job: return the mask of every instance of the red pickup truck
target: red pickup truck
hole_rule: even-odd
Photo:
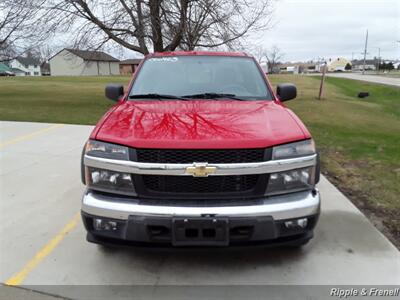
[[[319,158],[309,132],[297,116],[281,103],[296,97],[296,87],[291,84],[279,84],[275,95],[263,71],[254,58],[243,53],[206,52],[181,52],[156,53],[146,56],[134,75],[126,92],[121,85],[107,85],[105,93],[108,98],[117,102],[97,124],[83,150],[82,159],[82,180],[87,187],[82,200],[82,215],[88,241],[101,244],[120,244],[162,246],[211,246],[278,245],[301,246],[310,240],[320,212],[320,196],[315,186],[319,179]]]

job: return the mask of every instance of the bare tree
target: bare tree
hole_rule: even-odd
[[[217,47],[224,45],[231,47],[250,34],[267,28],[271,18],[271,4],[273,0],[107,0],[47,0],[46,10],[53,13],[53,26],[56,26],[58,31],[67,32],[74,31],[74,45],[89,48],[99,48],[111,41],[125,48],[144,54],[154,51],[173,51],[177,49],[188,49]]]
[[[57,52],[56,49],[50,46],[45,43],[42,44],[38,45],[37,45],[33,48],[26,50],[24,54],[25,56],[34,58],[40,61],[40,62],[44,62],[48,61],[50,57],[51,57]]]
[[[266,61],[268,51],[265,47],[258,45],[253,45],[255,46],[251,46],[251,50],[250,51],[255,58],[258,62],[260,64]]]
[[[194,1],[189,4],[187,25],[185,28],[183,41],[181,48],[192,50],[196,47],[210,48],[224,45],[230,48],[240,47],[239,42],[251,33],[259,32],[267,28],[271,21],[271,16],[272,12],[271,7],[272,0],[256,1],[248,1],[204,0],[200,1]]]
[[[46,30],[42,29],[41,25],[43,25],[40,18],[37,18],[37,15],[41,10],[44,0],[0,0],[0,61],[8,60],[29,50],[40,42],[44,40]]]
[[[265,58],[267,59],[268,65],[268,69],[270,73],[274,73],[276,70],[277,65],[278,65],[284,56],[283,52],[276,46],[272,46],[272,48],[271,49],[266,51],[265,54]]]

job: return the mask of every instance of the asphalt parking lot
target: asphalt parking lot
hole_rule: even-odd
[[[322,214],[313,240],[301,250],[285,249],[265,249],[234,251],[161,252],[131,249],[119,249],[107,251],[85,241],[85,232],[79,217],[80,200],[84,187],[80,181],[80,155],[82,147],[92,128],[88,126],[18,122],[0,122],[1,141],[0,146],[0,184],[1,194],[0,209],[1,219],[0,270],[1,282],[12,285],[38,285],[37,290],[46,289],[45,285],[129,285],[133,284],[152,285],[196,285],[283,284],[386,285],[400,284],[400,253],[366,218],[352,203],[323,177],[319,185],[322,197]]]

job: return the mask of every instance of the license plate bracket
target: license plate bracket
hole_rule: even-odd
[[[175,246],[227,246],[229,243],[229,223],[227,218],[201,217],[197,218],[172,218],[172,244]]]

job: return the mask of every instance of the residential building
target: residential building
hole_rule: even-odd
[[[123,75],[130,75],[134,73],[136,73],[135,72],[142,60],[143,59],[129,59],[121,61],[120,62],[119,66],[120,70],[120,74]]]
[[[351,65],[351,62],[348,60],[344,58],[337,58],[333,59],[329,59],[327,62],[327,70],[328,72],[343,71],[343,72],[346,71],[346,65],[349,64]]]
[[[18,68],[11,68],[12,73],[16,76],[27,76],[25,71],[22,70]]]
[[[51,76],[85,76],[108,75],[120,75],[119,64],[119,60],[102,51],[91,51],[65,48],[49,59]]]
[[[18,57],[14,59],[13,59],[9,62],[9,66],[12,70],[17,76],[41,76],[40,63],[41,62],[37,59],[32,57]]]
[[[47,62],[43,62],[40,67],[42,75],[44,76],[48,76],[52,75],[50,73],[50,64]]]
[[[378,63],[378,59],[367,59],[365,62],[365,70],[376,70]],[[352,63],[352,71],[362,71],[364,67],[364,60],[362,59],[358,60],[353,60]]]
[[[283,63],[278,66],[279,68],[279,73],[285,73],[298,74],[299,72],[299,64],[297,63]]]
[[[281,64],[279,65],[279,69],[280,73],[288,73],[297,74],[310,73],[317,72],[316,68],[316,64],[311,62],[303,63],[305,62],[296,62],[294,63],[287,63]]]
[[[317,68],[317,64],[313,62],[309,62],[311,63],[306,63],[302,65],[302,72],[300,73],[314,73],[318,72]]]

